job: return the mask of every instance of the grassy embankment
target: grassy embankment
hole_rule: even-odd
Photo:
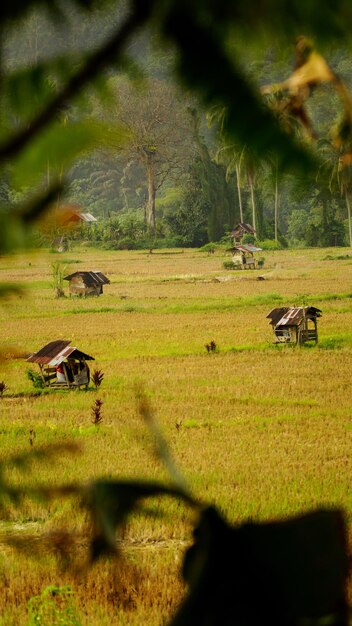
[[[265,253],[265,268],[259,271],[228,272],[222,269],[222,256],[189,251],[179,254],[77,250],[65,255],[36,255],[8,257],[0,262],[0,280],[23,282],[26,293],[3,304],[0,312],[2,353],[35,351],[53,338],[69,339],[82,350],[93,355],[106,376],[99,392],[50,392],[35,397],[26,376],[27,364],[21,359],[2,361],[0,378],[9,385],[0,404],[0,443],[3,457],[29,449],[29,430],[35,430],[34,446],[72,439],[83,446],[78,456],[64,455],[53,464],[33,464],[33,482],[56,483],[87,480],[101,476],[167,479],[165,472],[153,455],[149,434],[137,413],[134,392],[135,382],[143,382],[177,463],[196,496],[219,507],[234,524],[249,518],[257,520],[284,516],[318,506],[343,506],[351,525],[352,513],[350,486],[352,463],[350,451],[351,435],[352,305],[351,258],[339,260],[337,250],[288,251]],[[76,593],[75,600],[83,625],[123,624],[153,626],[161,624],[181,597],[182,587],[177,575],[185,543],[189,540],[193,513],[172,500],[154,503],[155,510],[165,515],[161,518],[136,518],[125,531],[127,564],[100,564],[84,575],[58,571],[52,553],[37,561],[4,546],[0,555],[3,590],[0,601],[0,625],[27,624],[27,599],[49,584],[71,583]],[[11,504],[1,530],[17,534],[19,528],[33,532],[35,542],[39,534],[75,526],[81,534],[87,523],[78,503],[69,500],[45,505],[27,500],[19,512]],[[320,340],[317,348],[276,348],[266,315],[275,305],[312,304],[324,310],[319,324]],[[51,283],[50,262],[68,259],[68,273],[80,269],[98,269],[109,275],[111,282],[100,299],[55,299]],[[96,396],[103,400],[103,424],[97,428],[91,424],[91,407]],[[19,485],[28,481],[28,472],[9,470],[7,475]],[[208,355],[204,347],[212,339],[219,351]],[[77,553],[84,553],[79,533]],[[265,281],[256,281],[259,273],[265,276]]]

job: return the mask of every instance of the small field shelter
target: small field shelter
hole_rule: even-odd
[[[90,226],[97,223],[98,221],[91,213],[85,212],[80,211],[78,206],[69,204],[62,207],[64,212],[61,217],[61,222],[65,225],[83,225]]]
[[[233,240],[234,245],[241,242],[245,234],[256,236],[256,231],[250,224],[244,223],[239,223],[231,232],[230,234]]]
[[[82,386],[87,388],[90,380],[90,373],[89,368],[86,362],[95,358],[81,351],[76,347],[70,345],[71,342],[67,340],[56,340],[47,344],[37,352],[30,355],[25,361],[38,364],[44,385],[59,388],[65,387],[72,388],[78,388]]]
[[[299,307],[292,306],[290,307],[274,308],[267,316],[270,320],[276,339],[276,343],[287,343],[300,345],[311,341],[318,342],[318,337],[317,320],[322,314],[321,310],[311,306]]]
[[[253,245],[249,244],[237,244],[229,250],[232,252],[232,261],[234,265],[240,269],[256,269],[256,261],[254,255],[257,252],[261,251],[262,249]]]
[[[78,271],[63,278],[69,282],[69,294],[83,297],[92,295],[97,296],[101,295],[103,292],[103,285],[110,284],[110,280],[100,271]]]

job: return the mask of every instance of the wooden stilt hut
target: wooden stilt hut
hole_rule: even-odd
[[[256,231],[250,224],[244,223],[240,223],[231,231],[230,235],[233,240],[234,245],[238,244],[236,243],[241,243],[242,240],[245,235],[251,235],[256,236]]]
[[[239,269],[256,269],[256,261],[254,255],[257,252],[261,251],[262,249],[253,245],[249,244],[237,244],[229,250],[232,252],[232,261],[235,267]]]
[[[302,345],[307,342],[313,341],[317,344],[318,340],[317,318],[321,316],[321,310],[311,306],[299,307],[292,306],[273,309],[267,316],[270,320],[276,339],[276,343],[285,343]]]
[[[29,356],[26,360],[31,363],[37,363],[45,386],[60,388],[73,388],[88,387],[90,376],[89,368],[86,362],[95,358],[84,353],[77,348],[69,345],[72,342],[65,340],[56,340],[47,344],[37,352]]]

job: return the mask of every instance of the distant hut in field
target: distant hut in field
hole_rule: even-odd
[[[71,214],[71,218],[69,221],[72,223],[80,224],[89,226],[96,223],[97,223],[98,220],[90,213],[76,212]]]
[[[261,251],[262,249],[253,245],[249,244],[237,244],[229,250],[232,252],[232,259],[233,265],[239,269],[256,269],[256,260],[254,256],[255,253]]]
[[[61,204],[52,211],[49,221],[51,225],[51,230],[55,232],[55,235],[51,242],[51,247],[59,252],[67,251],[69,242],[68,237],[68,233],[72,230],[78,229],[76,227],[81,227],[84,231],[92,229],[98,221],[91,213],[83,212],[81,207],[76,204]]]
[[[80,206],[76,204],[64,204],[59,207],[57,214],[58,221],[64,226],[74,225],[83,225],[90,226],[97,223],[99,221],[91,213],[82,211]]]
[[[276,339],[277,343],[295,344],[300,345],[311,341],[318,342],[317,318],[321,317],[322,311],[319,309],[311,306],[299,307],[292,306],[290,307],[274,308],[267,316],[270,320]]]
[[[26,361],[32,363],[38,363],[44,386],[63,388],[61,387],[76,388],[83,386],[87,388],[90,380],[90,373],[89,368],[86,362],[95,358],[84,353],[77,348],[69,345],[72,342],[65,340],[56,340],[47,344],[37,352],[29,356]]]
[[[72,295],[84,297],[93,295],[98,296],[103,293],[103,285],[110,284],[110,280],[100,271],[78,271],[63,278],[69,282],[69,293]]]
[[[231,231],[230,235],[233,240],[234,245],[241,242],[245,234],[254,236],[256,235],[256,231],[250,224],[244,223],[240,223]]]
[[[53,240],[52,243],[52,249],[57,251],[61,253],[66,252],[69,248],[69,243],[67,238],[65,235],[61,235]]]

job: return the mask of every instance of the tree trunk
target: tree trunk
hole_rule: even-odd
[[[254,194],[254,183],[252,174],[248,174],[248,178],[250,189],[251,198],[252,214],[252,225],[254,230],[256,231],[256,210]]]
[[[155,207],[156,187],[155,182],[154,159],[154,154],[150,153],[147,153],[146,158],[147,177],[148,187],[148,194],[146,208],[147,227],[150,234],[155,235],[156,220],[155,219]]]
[[[278,170],[277,165],[276,163],[275,182],[275,194],[274,215],[274,226],[275,232],[274,236],[276,241],[278,241],[278,211],[279,205],[278,184]]]
[[[348,193],[347,188],[345,191],[345,197],[348,215],[348,219],[349,237],[349,244],[351,248],[352,246],[352,231],[351,212],[351,208]]]
[[[244,222],[243,215],[242,199],[240,183],[240,166],[236,161],[235,166],[236,173],[237,189],[238,196],[240,215],[240,222],[242,223]]]

